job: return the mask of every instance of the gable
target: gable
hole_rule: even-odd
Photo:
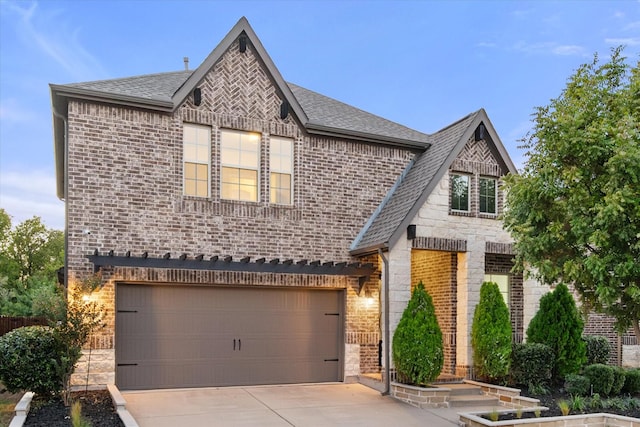
[[[457,157],[452,163],[448,170],[460,172],[473,173],[483,175],[499,177],[504,175],[509,171],[505,163],[500,157],[489,135],[483,135],[484,139],[476,140],[475,131],[474,135],[469,138]]]
[[[211,111],[221,115],[241,116],[262,121],[275,121],[293,125],[294,120],[291,114],[287,114],[285,118],[281,120],[281,108],[284,100],[279,89],[274,85],[272,77],[254,48],[248,42],[245,51],[241,52],[239,39],[236,39],[213,66],[195,86],[200,92],[201,99],[199,105],[195,105],[193,90],[180,108]]]

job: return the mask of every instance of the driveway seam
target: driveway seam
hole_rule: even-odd
[[[247,389],[243,388],[244,391],[261,404],[266,408],[284,421],[288,424],[293,427],[295,427],[296,426],[279,413],[273,409],[263,401],[257,397]]]

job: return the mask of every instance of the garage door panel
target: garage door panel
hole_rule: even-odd
[[[124,389],[135,389],[339,381],[342,374],[341,349],[343,345],[342,291],[294,289],[270,289],[135,285],[121,284],[117,290],[116,343],[116,384]]]

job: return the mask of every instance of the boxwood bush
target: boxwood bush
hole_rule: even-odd
[[[627,369],[625,373],[625,382],[622,389],[622,393],[627,393],[632,395],[640,393],[640,367],[635,369]]]
[[[564,387],[567,393],[576,396],[585,396],[589,395],[590,391],[590,380],[585,376],[577,374],[568,374],[565,379]]]
[[[587,335],[583,337],[586,347],[587,365],[598,364],[606,364],[608,363],[611,350],[610,344],[607,338],[603,336]]]
[[[515,384],[535,387],[544,386],[548,384],[552,377],[553,362],[555,357],[553,350],[548,345],[537,343],[520,343],[513,346],[511,371],[512,378]]]
[[[620,394],[626,380],[626,370],[623,368],[617,366],[613,366],[614,379],[610,393],[611,396],[616,396]]]
[[[63,388],[63,375],[60,365],[58,356],[61,350],[60,342],[51,328],[42,326],[30,326],[16,329],[0,337],[0,379],[7,389],[13,393],[30,390],[40,395],[51,395],[59,393]]]
[[[444,360],[442,334],[438,324],[431,296],[427,293],[421,281],[415,288],[400,321],[393,337],[392,344],[393,361],[398,374],[399,380],[418,385],[425,384],[436,379],[442,370]]]
[[[596,393],[605,396],[610,395],[612,387],[614,383],[615,376],[613,367],[602,364],[594,364],[584,367],[584,374],[590,381],[592,389],[592,393]]]
[[[480,291],[480,300],[475,309],[472,326],[471,339],[475,371],[478,376],[493,381],[503,378],[509,373],[511,361],[512,343],[512,331],[508,308],[497,284],[492,282],[483,282]]]

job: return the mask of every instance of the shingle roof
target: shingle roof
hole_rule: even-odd
[[[429,135],[417,131],[312,91],[291,83],[287,83],[302,108],[308,117],[310,126],[316,125],[339,131],[375,136],[382,139],[387,138],[399,139],[421,143],[426,147],[430,139]],[[173,96],[191,75],[194,71],[179,71],[108,80],[104,80],[69,84],[60,86],[102,93],[106,97],[116,95],[160,101],[171,102]]]
[[[407,218],[411,219],[440,179],[457,153],[455,149],[462,142],[462,137],[472,124],[480,112],[478,111],[467,116],[432,135],[432,145],[428,150],[418,155],[414,161],[405,172],[371,219],[354,242],[351,249],[352,253],[366,252],[371,248],[378,247],[391,241],[395,233],[402,229],[401,225]]]
[[[178,72],[170,72],[145,75],[123,78],[67,84],[60,86],[101,92],[107,95],[120,95],[151,100],[171,102],[174,94],[191,75],[194,71],[180,71]]]

